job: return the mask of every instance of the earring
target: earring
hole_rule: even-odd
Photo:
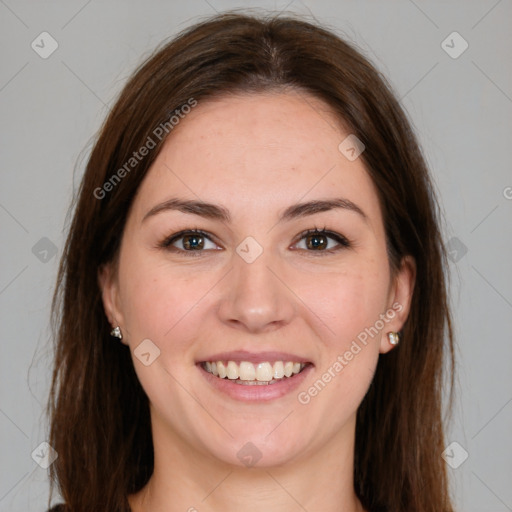
[[[121,330],[119,326],[116,326],[111,330],[110,335],[119,339],[122,340],[123,337],[122,336]]]
[[[400,336],[398,332],[390,332],[387,334],[390,344],[395,345],[397,345],[399,342],[399,338]]]

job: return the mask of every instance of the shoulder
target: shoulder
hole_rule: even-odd
[[[53,506],[50,510],[49,508],[47,512],[68,512],[68,510],[65,506],[64,504],[60,504]]]

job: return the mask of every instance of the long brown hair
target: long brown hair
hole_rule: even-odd
[[[449,389],[449,410],[452,404],[454,360],[454,344],[447,292],[446,259],[439,225],[441,217],[431,178],[409,121],[383,76],[359,52],[330,29],[290,16],[258,16],[229,12],[201,21],[157,49],[131,77],[104,124],[95,143],[82,180],[61,263],[53,303],[53,323],[55,331],[55,364],[47,410],[51,420],[49,441],[59,456],[50,468],[52,492],[56,483],[69,511],[129,511],[127,496],[144,487],[153,472],[153,450],[148,399],[136,377],[128,347],[113,341],[102,303],[97,277],[100,266],[116,258],[131,202],[166,138],[155,137],[155,129],[169,122],[171,116],[192,100],[199,102],[227,93],[256,93],[290,88],[322,99],[367,148],[361,156],[377,189],[384,219],[391,268],[396,271],[403,256],[410,255],[416,260],[417,272],[410,314],[404,326],[401,344],[389,354],[381,355],[373,382],[357,413],[354,473],[355,492],[369,511],[410,512],[453,512],[445,466],[441,453],[444,447],[442,396],[445,384]],[[156,146],[127,170],[126,164],[150,137]],[[123,166],[122,180],[111,181]],[[450,363],[443,369],[445,355]]]

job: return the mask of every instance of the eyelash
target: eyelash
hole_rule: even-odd
[[[333,254],[343,249],[350,248],[351,244],[347,238],[338,233],[330,231],[325,228],[320,229],[316,228],[305,230],[298,235],[298,239],[295,245],[309,235],[315,234],[327,237],[333,239],[339,244],[338,247],[324,250],[315,250],[299,249],[309,253],[319,253],[318,256]],[[180,253],[186,256],[199,257],[208,250],[185,250],[172,246],[172,244],[187,235],[192,234],[199,235],[213,242],[211,235],[199,229],[187,229],[174,234],[164,239],[159,245],[159,247],[175,253]]]

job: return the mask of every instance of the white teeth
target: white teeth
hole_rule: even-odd
[[[274,376],[273,374],[274,379],[282,379],[284,376],[284,365],[282,361],[276,361],[274,364],[273,368],[274,372]]]
[[[290,377],[292,375],[293,371],[293,362],[286,362],[284,366],[284,374],[286,377]]]
[[[273,367],[267,362],[263,362],[265,363],[260,363],[257,365],[256,374],[256,380],[261,381],[271,381],[273,377]]]
[[[239,376],[240,380],[248,381],[255,380],[256,378],[256,372],[253,364],[249,362],[242,362],[240,363],[239,372]]]
[[[219,361],[216,363],[218,375],[221,378],[225,378],[226,376],[226,370],[224,364],[220,361]]]
[[[221,361],[212,362],[210,361],[203,364],[204,369],[208,372],[223,379],[227,377],[228,379],[247,384],[268,383],[273,383],[277,380],[297,374],[307,365],[303,363],[289,361],[285,362],[281,361],[276,361],[273,365],[269,362],[262,362],[255,365],[251,362],[243,361],[238,364],[233,361],[228,361],[226,365]]]
[[[238,366],[235,362],[231,361],[229,361],[226,368],[226,371],[228,379],[233,380],[238,379],[239,375],[239,371]]]

